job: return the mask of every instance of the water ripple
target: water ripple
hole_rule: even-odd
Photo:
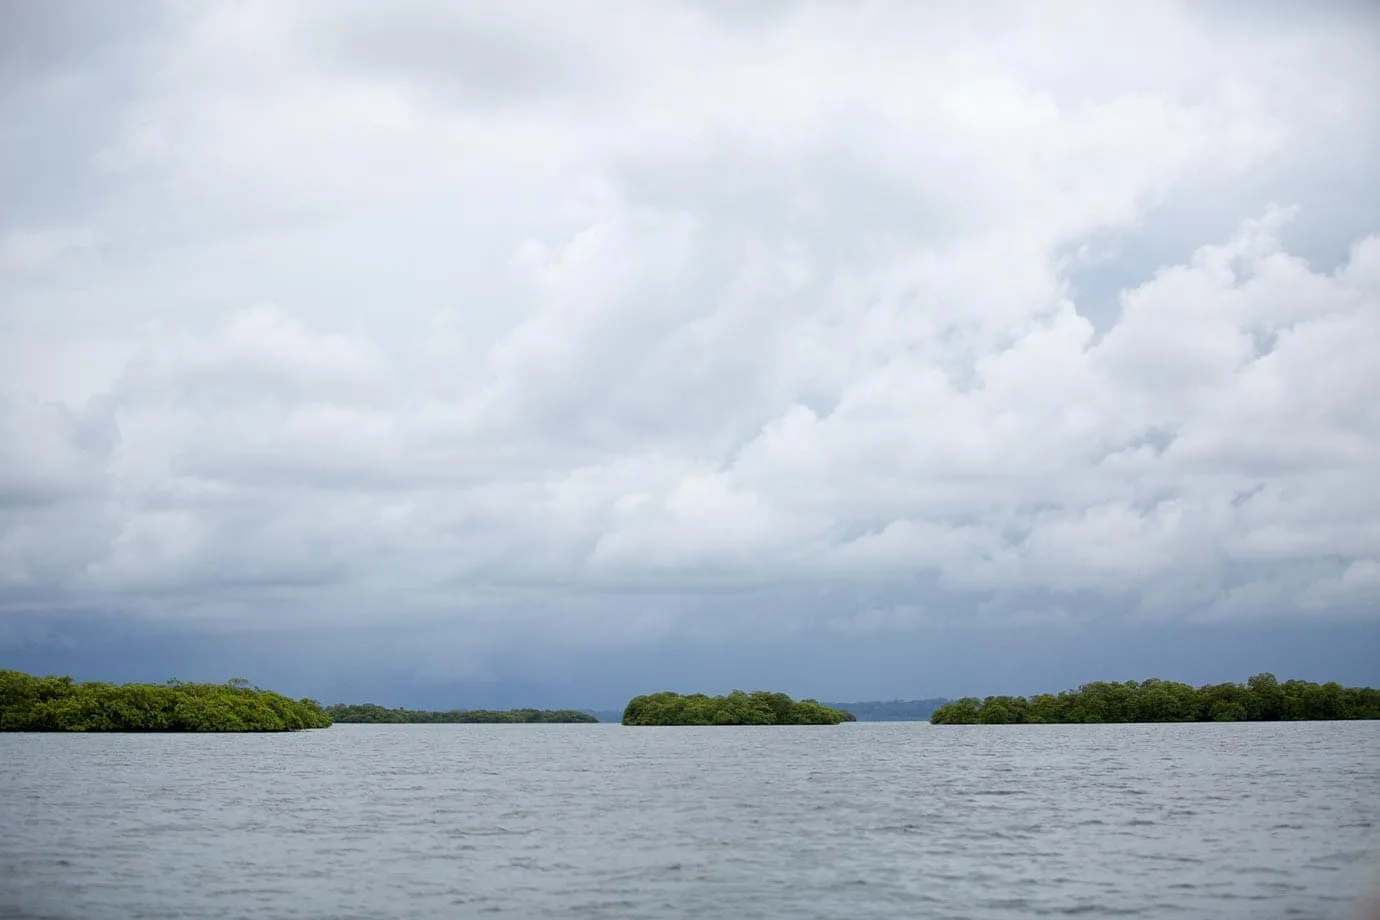
[[[1357,918],[1360,895],[1375,877],[1380,797],[1380,724],[1317,723],[1288,725],[953,727],[863,724],[742,731],[629,729],[613,726],[349,726],[292,736],[116,736],[0,735],[0,917],[33,920],[144,918],[457,918],[480,916],[831,918],[1140,916]]]

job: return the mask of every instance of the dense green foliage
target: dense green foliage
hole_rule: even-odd
[[[847,703],[825,702],[825,706],[850,713],[859,721],[924,721],[929,719],[935,709],[948,701],[942,698],[921,700],[866,701]]]
[[[1380,719],[1380,690],[1368,688],[1345,688],[1333,681],[1322,685],[1294,679],[1281,683],[1271,674],[1265,673],[1250,678],[1246,685],[1226,683],[1195,688],[1184,683],[1156,680],[1085,684],[1076,691],[1038,695],[1031,698],[998,696],[955,700],[936,709],[930,719],[935,724],[1104,723],[1153,722],[1275,721]]]
[[[170,681],[166,685],[116,684],[97,682],[78,683],[69,677],[36,677],[12,670],[0,670],[0,731],[258,732],[330,727],[332,718],[313,700],[295,701],[276,693],[249,686],[242,678],[223,684],[201,684]]]
[[[337,704],[327,707],[326,711],[336,722],[347,723],[593,723],[598,721],[592,714],[573,710],[545,710],[527,709],[505,710],[455,710],[439,712],[388,708],[374,704],[367,703],[356,705]]]
[[[757,691],[750,694],[735,690],[726,696],[711,697],[701,694],[683,695],[667,691],[635,697],[625,708],[622,721],[623,725],[775,725],[834,724],[855,720],[851,714],[827,707],[813,700],[794,701],[786,694]]]

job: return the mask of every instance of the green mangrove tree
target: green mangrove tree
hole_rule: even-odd
[[[161,685],[76,682],[70,677],[37,677],[11,670],[0,670],[0,731],[175,732],[268,732],[330,727],[332,720],[317,702],[308,699],[296,700],[251,685],[241,678],[223,684],[187,683],[173,680]]]
[[[812,699],[795,701],[785,694],[760,691],[749,693],[735,691],[725,696],[710,697],[703,694],[682,695],[667,691],[633,698],[626,706],[622,721],[624,725],[784,725],[835,724],[856,719],[852,714],[827,707]]]
[[[1320,684],[1299,680],[1278,681],[1273,674],[1263,673],[1250,678],[1245,684],[1227,683],[1199,686],[1163,680],[1088,683],[1072,691],[1026,697],[995,696],[962,698],[939,706],[930,717],[933,724],[1104,723],[1163,722],[1343,720],[1380,719],[1380,690],[1369,688],[1348,688],[1334,682]]]

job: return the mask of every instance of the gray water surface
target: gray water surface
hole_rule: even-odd
[[[1380,871],[1380,723],[964,727],[863,723],[833,727],[677,728],[487,725],[350,726],[286,735],[0,735],[0,917],[107,918],[462,918],[466,917],[1015,918],[1050,915],[1174,917],[1358,917]]]

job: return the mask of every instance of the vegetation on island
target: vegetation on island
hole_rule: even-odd
[[[354,705],[339,704],[328,706],[325,711],[338,723],[394,724],[407,723],[593,723],[599,720],[589,713],[573,710],[540,710],[534,709],[429,711],[386,708],[377,704],[367,703]]]
[[[317,702],[308,699],[296,700],[250,685],[246,679],[235,679],[224,684],[186,683],[172,679],[163,685],[77,682],[70,677],[37,677],[11,670],[0,670],[0,731],[151,732],[271,732],[330,727],[332,720]]]
[[[727,695],[712,697],[702,694],[682,695],[669,691],[635,697],[626,705],[621,724],[641,726],[694,725],[785,725],[834,724],[856,720],[852,714],[827,707],[812,699],[794,701],[786,694],[761,691],[750,693],[736,690]]]
[[[1380,719],[1380,690],[1369,688],[1346,688],[1335,682],[1320,684],[1299,680],[1278,681],[1273,674],[1263,673],[1250,678],[1245,685],[1227,683],[1195,687],[1182,683],[1159,680],[1088,683],[1073,691],[1029,697],[992,696],[984,699],[964,698],[939,706],[930,717],[933,725],[968,724],[1286,721]]]
[[[908,721],[927,721],[935,709],[949,700],[941,698],[920,700],[863,701],[849,703],[827,702],[822,704],[828,707],[850,713],[859,721],[880,721],[885,722]]]

